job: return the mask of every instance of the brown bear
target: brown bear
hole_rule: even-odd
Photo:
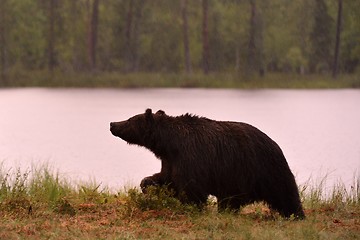
[[[182,201],[190,202],[200,205],[205,204],[209,195],[217,197],[219,210],[230,209],[238,210],[241,206],[258,201],[265,201],[271,209],[277,210],[283,216],[288,218],[292,215],[298,219],[305,218],[295,179],[279,146],[262,131],[246,123],[225,121],[217,121],[206,118],[188,114],[174,117],[166,115],[164,111],[160,110],[154,114],[151,109],[147,109],[145,113],[134,116],[125,121],[110,123],[110,129],[113,135],[117,136],[129,143],[145,147],[154,153],[161,161],[161,171],[151,176],[144,178],[141,183],[141,188],[145,191],[148,185],[167,185],[174,189]],[[180,197],[184,194],[186,198]]]

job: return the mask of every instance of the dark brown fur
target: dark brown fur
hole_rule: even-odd
[[[293,214],[297,218],[304,218],[304,213],[301,204],[295,179],[279,146],[265,134],[256,128],[246,123],[221,121],[212,120],[187,114],[175,117],[166,115],[164,111],[158,111],[155,115],[149,108],[145,113],[137,115],[126,121],[111,123],[111,132],[129,143],[142,146],[150,150],[161,160],[162,166],[160,173],[144,178],[140,186],[145,190],[148,185],[169,185],[178,193],[185,193],[187,201],[201,205],[205,203],[210,194],[217,197],[220,209],[230,208],[235,210],[244,205],[257,201],[265,201],[271,208],[277,210],[283,217],[289,217]]]

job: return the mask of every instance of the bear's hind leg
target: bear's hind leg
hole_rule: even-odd
[[[293,217],[297,220],[305,219],[305,215],[300,201],[294,200],[289,200],[289,199],[286,201],[281,200],[274,202],[268,202],[269,205],[271,209],[273,209],[279,212],[280,215],[288,219],[292,217]]]
[[[223,212],[227,210],[232,210],[230,211],[238,212],[239,211],[241,206],[243,206],[247,204],[247,202],[240,198],[236,197],[229,197],[223,198],[219,197],[217,198],[218,206],[218,212]]]
[[[176,191],[176,197],[184,204],[188,204],[195,205],[200,209],[204,209],[202,208],[206,205],[208,198],[208,194],[205,193],[207,192],[204,192],[197,188],[191,187],[186,188],[182,187],[180,187],[177,185],[178,186],[174,186],[174,188]]]

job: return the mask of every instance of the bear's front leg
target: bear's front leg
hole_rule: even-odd
[[[140,186],[143,193],[146,193],[146,188],[150,186],[162,186],[164,183],[164,181],[162,177],[161,173],[157,173],[151,176],[146,177],[141,181]]]
[[[151,176],[146,177],[141,181],[140,186],[143,193],[146,193],[146,188],[150,186],[161,186],[166,185],[169,187],[171,187],[172,183],[171,174],[172,167],[170,166],[172,165],[167,162],[162,161],[162,165],[161,170],[160,172],[155,174]]]

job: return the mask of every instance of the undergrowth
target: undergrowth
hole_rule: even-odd
[[[46,166],[34,168],[24,171],[20,169],[5,169],[0,166],[0,217],[2,221],[0,225],[0,238],[12,239],[25,238],[55,238],[66,239],[70,238],[91,239],[105,238],[136,239],[142,238],[173,239],[201,239],[205,238],[246,239],[260,238],[265,239],[294,239],[355,239],[360,237],[360,177],[356,176],[351,186],[346,186],[340,182],[330,190],[325,188],[326,178],[317,185],[313,185],[309,182],[299,187],[301,197],[307,218],[302,221],[289,221],[282,218],[277,214],[268,209],[264,203],[256,203],[245,207],[238,213],[231,212],[217,213],[216,199],[212,196],[203,210],[195,206],[182,204],[178,199],[174,197],[174,192],[165,187],[161,188],[151,187],[145,195],[139,189],[134,187],[115,192],[94,182],[88,183],[74,183],[64,178],[57,172]]]
[[[110,199],[121,199],[128,211],[133,211],[130,209],[137,209],[141,211],[166,209],[183,212],[189,210],[194,211],[198,207],[181,204],[178,199],[174,197],[174,192],[165,187],[161,188],[152,186],[147,189],[148,193],[144,194],[137,188],[130,188],[114,193],[106,187],[102,187],[97,182],[74,184],[64,178],[47,166],[42,167],[24,171],[19,168],[6,170],[0,167],[0,207],[10,209],[27,209],[32,204],[44,204],[51,209],[58,209],[60,204],[67,204],[71,202],[75,204],[87,203],[100,204],[108,203]],[[346,205],[358,206],[360,202],[360,177],[354,176],[354,180],[350,187],[347,187],[340,181],[333,186],[330,190],[325,188],[326,176],[316,186],[309,181],[303,185],[299,187],[300,194],[305,207],[313,209],[325,205],[330,205],[338,207]],[[215,198],[209,199],[208,205],[214,205]]]
[[[144,72],[123,74],[118,72],[91,72],[87,73],[67,72],[58,71],[51,73],[45,70],[39,71],[17,71],[9,75],[6,84],[0,81],[0,87],[59,87],[114,88],[160,88],[164,87],[181,88],[238,88],[242,89],[275,88],[312,89],[341,88],[360,88],[360,79],[359,74],[345,75],[340,75],[337,79],[333,79],[330,75],[320,75],[316,74],[302,75],[291,73],[267,73],[264,78],[255,75],[251,77],[240,74],[224,72],[215,72],[208,74],[204,74],[200,72],[195,72],[189,75],[182,73],[160,73]]]

